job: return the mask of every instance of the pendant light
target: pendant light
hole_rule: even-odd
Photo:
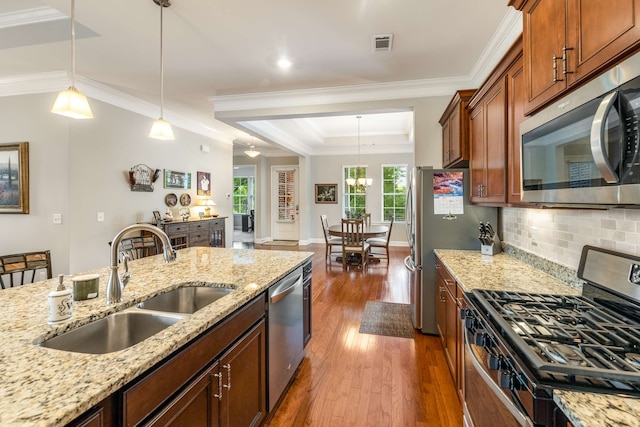
[[[355,116],[358,120],[358,164],[356,167],[356,178],[347,178],[346,181],[348,185],[352,187],[356,186],[366,188],[372,186],[372,179],[360,176],[362,169],[360,165],[360,122],[361,116]]]
[[[75,84],[75,0],[71,0],[71,86],[66,90],[60,92],[50,112],[72,118],[77,119],[89,119],[94,117],[86,97],[76,89]]]
[[[170,6],[171,4],[170,0],[154,0],[152,1],[160,7],[160,115],[159,119],[155,120],[150,130],[149,137],[161,140],[173,140],[175,139],[171,125],[166,121],[164,119],[163,115],[164,111],[163,107],[164,91],[164,74],[163,51],[163,9]]]
[[[249,150],[245,150],[244,153],[248,156],[252,158],[254,158],[260,155],[261,154],[259,151],[255,150],[255,146],[252,144],[250,144],[250,148]],[[252,143],[253,141],[253,135],[252,137]]]

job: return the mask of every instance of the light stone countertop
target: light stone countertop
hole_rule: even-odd
[[[546,273],[503,253],[492,256],[482,255],[477,251],[436,249],[435,253],[467,293],[475,289],[502,290],[524,292],[575,295],[580,295],[582,290],[574,288]],[[640,427],[640,399],[623,397],[599,393],[586,393],[563,390],[554,390],[553,399],[575,427]]]
[[[162,255],[140,259],[129,263],[131,278],[124,291],[122,303],[106,306],[105,290],[109,272],[107,267],[87,272],[100,274],[99,296],[91,300],[75,302],[73,320],[59,326],[50,326],[47,322],[47,295],[57,284],[58,278],[0,291],[0,422],[0,426],[61,426],[73,420],[179,348],[248,302],[313,255],[308,252],[213,248],[197,247],[179,250],[176,262],[164,265]],[[36,344],[65,330],[72,329],[133,305],[165,290],[192,282],[236,288],[233,292],[198,311],[190,317],[127,349],[102,355],[74,353],[40,347]],[[65,285],[71,286],[71,279],[66,276]]]

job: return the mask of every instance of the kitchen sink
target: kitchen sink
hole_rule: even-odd
[[[142,309],[166,312],[188,314],[192,314],[206,306],[236,290],[232,288],[211,287],[203,286],[184,286],[186,287],[177,288],[170,291],[151,298],[138,304],[138,308]]]
[[[103,354],[121,350],[132,346],[176,323],[185,317],[170,313],[148,312],[128,309],[124,311],[111,314],[106,317],[45,341],[39,344],[43,347],[73,352],[93,354]]]

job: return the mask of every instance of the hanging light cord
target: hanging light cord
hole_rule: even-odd
[[[71,87],[75,88],[75,76],[76,70],[75,47],[75,0],[71,0],[71,50],[72,64],[71,83]]]
[[[160,5],[160,12],[161,10],[160,17],[160,81],[161,89],[160,87],[161,103],[161,111],[160,118],[163,119],[164,117],[163,110],[164,88],[164,78],[163,45],[163,18],[164,0],[161,0]]]

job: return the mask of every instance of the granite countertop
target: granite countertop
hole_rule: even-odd
[[[477,251],[436,249],[435,252],[465,292],[470,292],[474,289],[505,290],[513,291],[570,295],[581,295],[581,289],[573,287],[540,270],[503,253],[492,256],[482,255]],[[563,390],[554,390],[553,399],[575,427],[603,427],[640,426],[640,399],[623,397],[599,393],[586,393]]]
[[[59,426],[68,423],[110,395],[176,350],[242,306],[314,254],[307,252],[259,250],[194,247],[180,250],[176,262],[164,265],[162,255],[140,259],[129,263],[131,278],[123,293],[123,302],[106,306],[105,292],[109,271],[107,267],[87,272],[100,274],[99,296],[94,299],[76,302],[73,319],[61,325],[51,326],[47,324],[47,293],[57,285],[57,278],[0,291],[0,343],[0,426]],[[129,307],[162,291],[175,288],[187,283],[234,287],[235,291],[200,310],[188,318],[125,350],[100,355],[66,352],[37,346],[39,342],[112,313]],[[71,287],[71,279],[67,277],[64,284]]]

